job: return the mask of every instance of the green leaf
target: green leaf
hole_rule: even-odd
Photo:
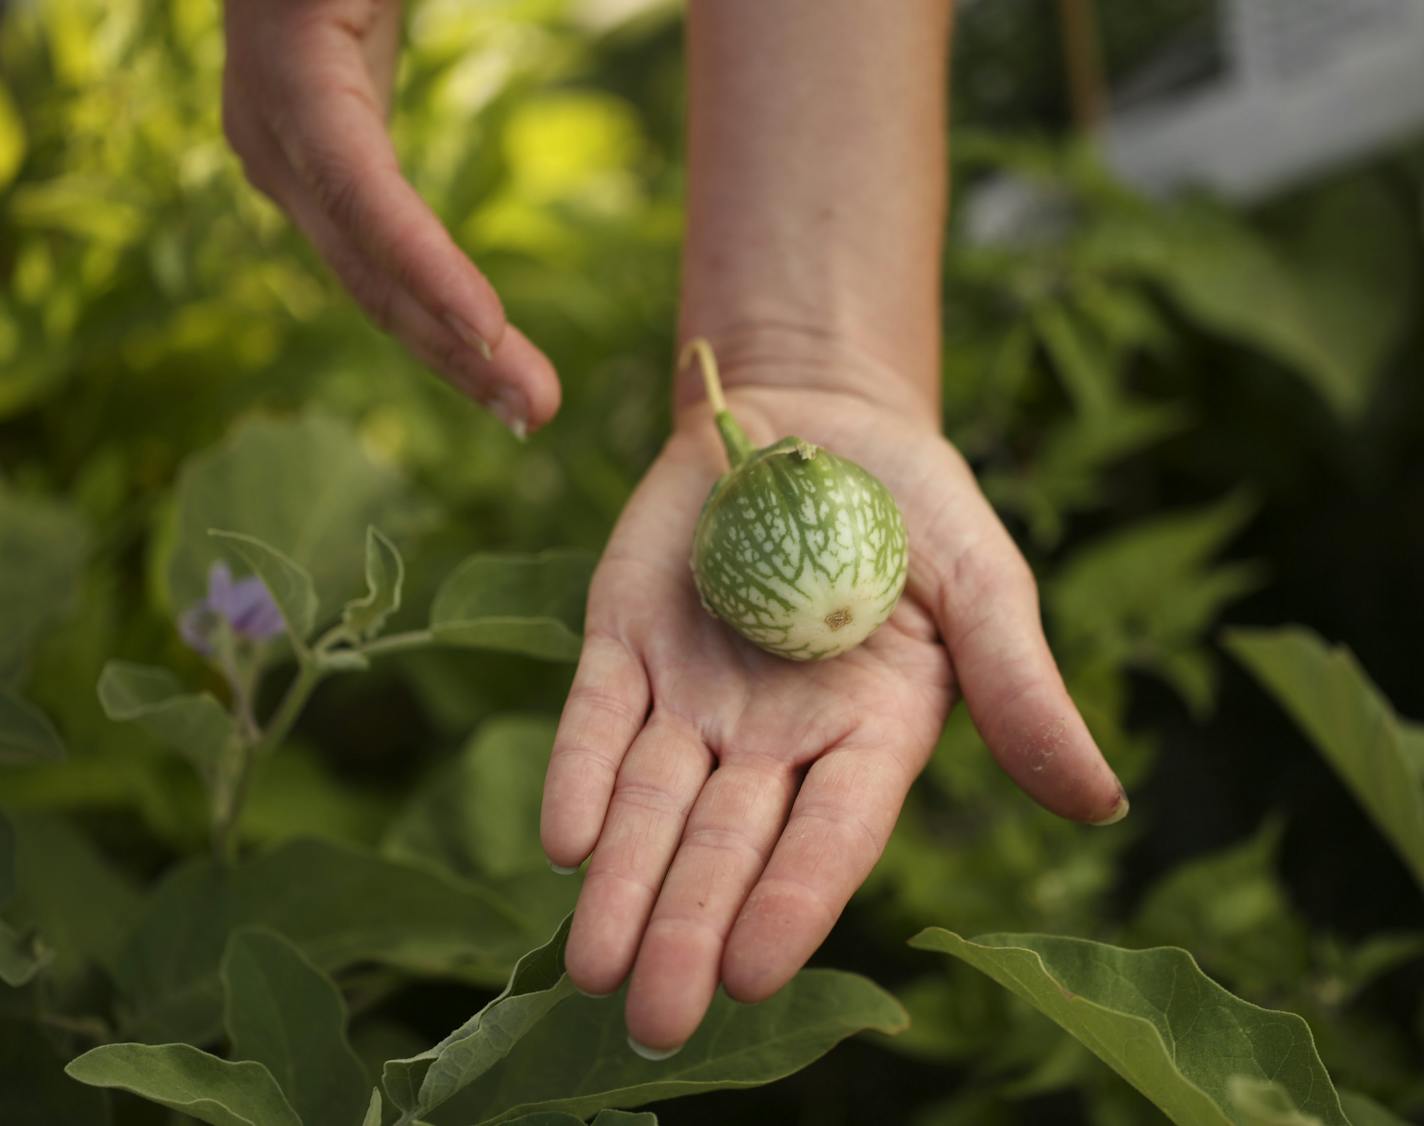
[[[0,1120],[8,1126],[108,1126],[112,1120],[107,1092],[83,1086],[72,1081],[64,1072],[64,1060],[56,1054],[44,1029],[36,1023],[0,1016]]]
[[[221,530],[210,530],[209,535],[245,562],[262,581],[281,614],[289,634],[298,643],[305,642],[316,625],[319,605],[311,576],[304,568],[279,550],[253,536]]]
[[[1407,1122],[1373,1100],[1358,1092],[1341,1089],[1340,1094],[1342,1105],[1353,1126],[1410,1126]]]
[[[347,629],[361,639],[369,639],[380,633],[388,617],[400,608],[404,575],[404,562],[396,546],[375,527],[367,528],[365,567],[367,593],[364,597],[348,602],[343,612],[343,622]]]
[[[75,1080],[96,1087],[124,1090],[215,1126],[304,1126],[283,1095],[269,1072],[259,1063],[225,1061],[187,1044],[152,1045],[119,1042],[94,1048],[70,1062],[64,1070]]]
[[[557,725],[549,716],[501,716],[488,720],[469,740],[456,759],[436,769],[390,826],[382,851],[398,859],[432,861],[459,875],[496,876],[548,873],[548,863],[540,845],[538,833],[542,786]]]
[[[171,608],[181,608],[204,597],[209,567],[222,550],[208,534],[210,528],[230,529],[259,539],[279,551],[310,575],[316,595],[324,605],[339,605],[359,593],[362,581],[362,547],[367,527],[373,524],[399,531],[412,525],[412,507],[402,480],[393,470],[370,461],[358,437],[344,424],[324,418],[310,417],[287,420],[257,419],[239,428],[221,445],[191,458],[178,479],[170,522],[159,542],[156,564],[166,583]]]
[[[9,809],[4,816],[14,830],[16,893],[7,915],[14,924],[37,931],[55,955],[47,975],[48,979],[78,980],[91,963],[112,973],[126,928],[135,914],[139,896],[124,875],[64,818]]]
[[[460,564],[441,586],[432,605],[430,627],[437,639],[448,644],[513,652],[550,660],[576,661],[580,650],[583,611],[595,558],[582,551],[552,551],[530,556],[502,555],[474,555]]]
[[[1212,565],[1211,560],[1250,517],[1256,505],[1238,494],[1210,506],[1145,521],[1080,548],[1045,586],[1044,600],[1057,629],[1059,646],[1096,659],[1142,665],[1170,679],[1198,709],[1210,702],[1211,681],[1193,664],[1201,636],[1227,603],[1261,584],[1261,570],[1253,564]]]
[[[231,935],[220,968],[224,994],[224,1022],[234,1057],[259,1062],[270,1072],[305,1126],[352,1126],[367,1108],[367,1075],[346,1038],[346,1008],[339,990],[297,947],[275,932],[249,928]]]
[[[1311,971],[1308,926],[1295,910],[1275,871],[1283,824],[1272,819],[1247,841],[1190,861],[1170,871],[1143,897],[1131,932],[1135,944],[1151,946],[1175,943],[1190,948],[1203,966],[1249,995],[1268,995],[1296,987]]]
[[[69,510],[51,503],[20,496],[0,485],[0,624],[0,684],[10,683],[19,675],[32,649],[47,628],[69,613],[82,575],[88,539],[83,523]]]
[[[657,1116],[651,1112],[631,1112],[609,1109],[601,1111],[591,1122],[589,1126],[657,1126]],[[508,1126],[584,1126],[585,1119],[576,1115],[555,1111],[543,1111],[507,1120]]]
[[[383,1103],[379,1088],[372,1088],[370,1099],[362,1126],[382,1126],[383,1114]]]
[[[1194,1126],[1231,1126],[1235,1121],[1229,1087],[1234,1077],[1276,1081],[1309,1113],[1318,1115],[1326,1126],[1349,1126],[1331,1082],[1316,1052],[1308,1025],[1297,1015],[1259,1008],[1236,997],[1202,974],[1188,952],[1173,948],[1131,950],[1086,940],[1043,935],[986,935],[970,941],[941,928],[928,928],[911,940],[911,946],[953,955],[976,967],[1068,1031],[1178,1123]]]
[[[433,1048],[412,1058],[388,1061],[383,1072],[383,1085],[395,1105],[410,1115],[422,1118],[457,1094],[506,1057],[522,1037],[574,990],[563,970],[563,952],[570,927],[567,917],[551,940],[521,958],[502,993]]]
[[[1185,315],[1212,333],[1246,344],[1272,357],[1303,378],[1344,418],[1357,418],[1368,401],[1380,352],[1376,334],[1391,327],[1364,320],[1343,331],[1340,318],[1331,312],[1332,288],[1321,286],[1251,228],[1223,212],[1203,206],[1187,206],[1168,213],[1156,208],[1121,217],[1093,232],[1080,254],[1098,267],[1141,275],[1154,282]],[[1389,302],[1397,296],[1386,289],[1379,300]]]
[[[527,918],[540,932],[547,934],[574,905],[580,882],[552,872],[538,840],[544,774],[557,723],[548,716],[499,716],[484,722],[455,759],[432,771],[390,826],[381,851],[397,860],[436,868],[498,891],[504,901]]]
[[[1286,1090],[1277,1083],[1267,1080],[1237,1075],[1229,1078],[1228,1087],[1230,1106],[1235,1112],[1235,1120],[1242,1126],[1324,1126],[1318,1116],[1301,1113]]]
[[[1231,630],[1225,637],[1226,647],[1261,681],[1313,742],[1395,848],[1420,884],[1424,888],[1424,772],[1407,747],[1424,738],[1424,728],[1401,719],[1345,647],[1328,647],[1316,634],[1300,626],[1273,630]]]
[[[0,191],[4,190],[15,177],[24,158],[26,150],[26,136],[23,121],[7,88],[0,83]]]
[[[221,1015],[219,965],[230,933],[243,927],[258,926],[280,932],[314,964],[329,973],[362,961],[375,961],[419,974],[447,974],[478,983],[501,982],[518,956],[542,937],[486,890],[347,847],[316,840],[295,840],[224,870],[197,859],[171,872],[148,899],[143,917],[128,937],[117,970],[117,985],[127,1001],[126,1034],[136,1039],[205,1041],[216,1033]]]
[[[26,985],[53,960],[53,951],[47,949],[36,935],[22,934],[0,919],[0,982],[16,988]]]
[[[116,721],[135,722],[155,739],[185,755],[205,773],[212,770],[235,730],[232,717],[210,693],[185,693],[179,679],[170,670],[120,661],[110,661],[104,667],[98,686],[99,699],[107,716]]]
[[[806,970],[766,1002],[740,1006],[719,993],[696,1034],[675,1057],[654,1063],[627,1050],[622,998],[569,997],[520,1039],[504,1060],[428,1117],[435,1126],[470,1126],[475,1123],[502,1123],[543,1109],[585,1116],[605,1107],[627,1107],[676,1096],[723,1088],[744,1088],[768,1083],[801,1069],[849,1035],[868,1029],[894,1034],[904,1028],[907,1015],[895,999],[864,977],[835,971]]]
[[[15,692],[0,686],[0,764],[13,764],[61,760],[66,753],[63,741],[46,715]]]

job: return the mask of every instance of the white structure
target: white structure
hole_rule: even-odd
[[[1205,186],[1234,199],[1255,199],[1424,129],[1424,0],[1220,0],[1219,58],[1212,73],[1166,92],[1135,99],[1125,90],[1102,129],[1109,163],[1123,178],[1152,192],[1187,186]]]

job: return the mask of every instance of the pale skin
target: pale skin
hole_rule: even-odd
[[[727,466],[695,372],[676,381],[676,429],[623,511],[592,581],[584,647],[549,762],[540,835],[554,865],[587,865],[566,953],[567,972],[581,991],[601,995],[626,982],[629,1039],[648,1055],[674,1051],[694,1033],[719,985],[738,1001],[758,1002],[782,987],[815,951],[882,852],[911,784],[926,764],[950,708],[962,698],[993,756],[1032,798],[1063,817],[1101,825],[1126,814],[1126,797],[1067,693],[1043,634],[1032,574],[963,461],[939,433],[939,286],[945,183],[947,0],[902,0],[891,7],[844,0],[692,0],[688,15],[690,186],[679,335],[708,337],[720,357],[728,404],[758,446],[792,433],[858,462],[884,480],[905,514],[911,550],[908,589],[891,619],[858,650],[821,664],[797,665],[758,651],[701,609],[687,564],[695,521],[710,484]],[[383,131],[398,15],[386,0],[249,0],[228,6],[227,127],[255,182],[285,206],[368,309],[440,373],[519,422],[542,425],[557,409],[558,386],[548,362],[504,320],[492,290],[399,175]],[[452,310],[493,347],[489,360],[446,326]],[[264,90],[305,91],[276,112]]]

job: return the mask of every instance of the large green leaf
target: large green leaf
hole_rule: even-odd
[[[68,510],[57,505],[17,495],[0,484],[0,624],[0,685],[15,680],[44,630],[68,613],[77,590],[87,549],[87,535],[83,523]]]
[[[64,1069],[71,1077],[90,1086],[124,1090],[215,1126],[304,1126],[282,1094],[271,1074],[260,1063],[224,1061],[188,1044],[151,1045],[132,1043],[100,1045],[70,1062]]]
[[[379,634],[389,616],[397,611],[401,606],[404,577],[404,564],[401,554],[392,542],[374,526],[367,528],[365,563],[367,594],[348,603],[343,612],[343,625],[358,638],[367,639]]]
[[[232,717],[210,693],[186,693],[177,677],[168,669],[139,665],[122,661],[111,661],[103,668],[98,687],[99,699],[107,715],[116,721],[135,722],[157,740],[186,756],[205,773],[213,770],[235,730]]]
[[[430,626],[437,639],[448,644],[507,651],[550,660],[576,661],[580,650],[583,611],[595,559],[582,551],[551,551],[532,556],[478,554],[465,560],[443,583],[432,605]]]
[[[501,981],[520,954],[542,938],[524,920],[480,888],[333,843],[298,839],[251,858],[230,869],[218,869],[208,860],[196,860],[172,872],[150,897],[142,920],[129,937],[118,968],[118,985],[127,1002],[126,1033],[136,1039],[205,1041],[216,1032],[221,1012],[219,964],[230,934],[241,927],[262,926],[285,935],[316,965],[329,972],[362,961],[378,961],[416,973],[450,974],[478,982]]]
[[[604,1107],[630,1107],[665,1098],[721,1088],[750,1087],[772,1082],[804,1067],[846,1037],[869,1028],[891,1034],[905,1027],[906,1015],[896,1000],[864,977],[835,971],[805,970],[771,999],[754,1006],[738,1005],[719,993],[698,1031],[676,1056],[661,1062],[647,1061],[626,1048],[622,995],[600,999],[570,996],[520,1039],[506,1058],[428,1117],[435,1126],[461,1126],[508,1121],[539,1110],[556,1110],[584,1117]]]
[[[443,1104],[506,1057],[518,1041],[574,990],[563,970],[563,952],[570,924],[567,918],[551,940],[520,959],[502,993],[433,1048],[415,1057],[389,1061],[383,1070],[383,1083],[392,1102],[409,1116],[421,1117]]]
[[[548,864],[538,839],[542,785],[557,725],[549,716],[503,716],[490,719],[472,736],[456,759],[434,771],[392,824],[382,850],[396,858],[432,861],[459,875],[498,876],[548,874]]]
[[[311,575],[316,596],[326,605],[338,605],[359,593],[363,575],[363,545],[367,527],[373,524],[397,531],[411,525],[410,506],[403,483],[393,470],[370,461],[357,436],[342,423],[318,417],[284,420],[255,419],[234,432],[222,445],[193,457],[184,467],[177,485],[173,513],[158,558],[173,610],[180,609],[204,596],[209,567],[224,549],[208,535],[209,529],[220,528],[253,536],[279,551]]]
[[[297,947],[275,932],[249,928],[231,935],[220,968],[224,997],[224,1022],[234,1057],[264,1064],[305,1126],[355,1126],[369,1105],[367,1073],[346,1039],[346,1008],[338,988]]]
[[[254,536],[215,529],[209,532],[215,541],[242,561],[260,578],[280,612],[289,634],[299,643],[306,642],[318,620],[319,603],[311,575],[301,566],[275,547]]]
[[[1176,948],[1131,950],[1086,940],[1042,935],[985,935],[971,941],[941,928],[928,928],[911,940],[911,945],[952,955],[973,965],[1063,1027],[1182,1126],[1232,1126],[1236,1121],[1230,1087],[1237,1078],[1273,1081],[1326,1126],[1350,1126],[1304,1021],[1293,1014],[1260,1008],[1233,995],[1202,974],[1189,954]]]
[[[8,809],[4,816],[14,831],[16,895],[6,915],[19,927],[37,931],[54,957],[46,976],[63,981],[78,980],[92,963],[112,974],[126,927],[135,916],[139,897],[127,878],[64,818]]]
[[[0,684],[0,765],[60,760],[66,755],[63,741],[46,715],[15,692]]]
[[[1210,332],[1244,343],[1274,358],[1310,383],[1340,415],[1356,419],[1368,401],[1382,349],[1380,339],[1393,331],[1393,321],[1368,318],[1345,322],[1333,312],[1333,287],[1318,284],[1315,273],[1306,273],[1248,226],[1211,208],[1190,206],[1168,212],[1143,210],[1097,229],[1080,252],[1085,260],[1104,268],[1141,275],[1157,285],[1190,318]],[[1397,295],[1386,288],[1375,290],[1378,302],[1394,301]]]
[[[1225,637],[1226,646],[1270,691],[1307,734],[1396,849],[1417,880],[1424,888],[1424,760],[1416,752],[1424,743],[1424,727],[1401,719],[1345,647],[1328,647],[1318,636],[1301,626],[1271,630],[1231,630]]]

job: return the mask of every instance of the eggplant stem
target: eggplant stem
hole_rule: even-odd
[[[727,452],[730,465],[734,469],[752,455],[754,449],[744,432],[728,409],[722,387],[715,353],[705,337],[695,337],[685,345],[679,357],[678,370],[684,370],[694,359],[698,362],[702,375],[707,398],[714,411],[714,420]]]

